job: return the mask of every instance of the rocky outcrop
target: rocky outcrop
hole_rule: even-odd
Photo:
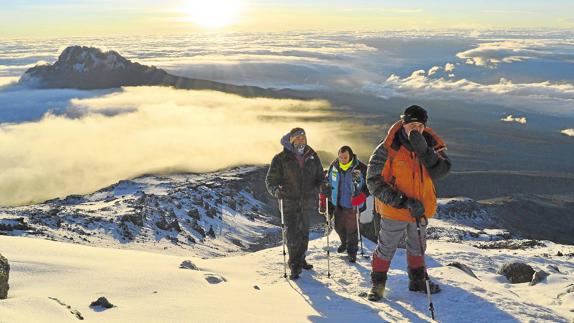
[[[199,271],[199,269],[194,263],[189,260],[186,260],[181,263],[179,268],[182,269],[187,269],[192,270]]]
[[[114,305],[109,302],[106,297],[100,297],[95,301],[93,301],[90,305],[90,307],[94,308],[98,308],[107,309],[114,307]]]
[[[8,295],[9,285],[8,280],[9,282],[9,276],[10,266],[7,259],[3,256],[0,253],[0,299],[6,299]]]
[[[510,283],[514,284],[519,283],[531,282],[533,277],[535,273],[534,269],[530,265],[520,262],[516,262],[512,263],[507,263],[502,266],[498,272],[499,274],[503,275],[508,279]]]
[[[536,271],[531,280],[530,285],[533,286],[545,280],[550,274],[543,270],[538,270],[540,271]]]

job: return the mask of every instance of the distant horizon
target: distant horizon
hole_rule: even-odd
[[[85,36],[89,37],[158,34],[180,34],[210,31],[225,32],[254,32],[317,31],[376,31],[399,30],[497,30],[520,29],[547,29],[574,30],[574,18],[567,12],[574,12],[574,3],[563,0],[545,1],[513,1],[465,4],[452,0],[444,0],[431,3],[420,1],[378,1],[362,0],[350,2],[337,0],[326,3],[317,0],[307,1],[295,0],[288,3],[272,0],[171,0],[158,3],[153,1],[115,0],[80,1],[60,0],[49,1],[30,0],[5,3],[0,14],[0,39],[66,37]]]
[[[104,35],[93,34],[79,35],[71,35],[67,36],[63,35],[54,36],[50,35],[14,36],[7,37],[0,35],[0,40],[11,40],[42,39],[46,40],[55,39],[71,39],[76,38],[80,39],[97,38],[141,37],[152,36],[169,36],[204,35],[211,35],[258,34],[278,34],[301,33],[316,33],[323,32],[327,34],[334,33],[367,33],[402,32],[410,32],[425,33],[429,32],[438,33],[459,32],[461,33],[466,32],[470,33],[475,32],[481,33],[486,32],[569,32],[574,33],[574,29],[565,27],[564,28],[552,27],[513,27],[511,28],[434,28],[417,29],[413,28],[395,29],[368,29],[362,30],[344,29],[336,30],[314,29],[298,29],[275,31],[247,31],[225,30],[205,30],[185,31],[165,33],[161,32],[153,33],[154,32],[142,33],[123,33]]]

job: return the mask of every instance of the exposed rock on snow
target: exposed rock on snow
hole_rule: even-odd
[[[518,249],[524,249],[540,247],[544,247],[546,245],[542,242],[537,240],[503,240],[505,241],[500,241],[480,242],[473,245],[476,247],[482,249],[509,249],[513,250]]]
[[[53,300],[62,306],[69,310],[69,312],[73,315],[79,320],[84,320],[84,318],[81,313],[78,310],[74,309],[69,305],[68,305],[57,298],[51,297],[47,297],[52,300]]]
[[[551,272],[556,273],[561,273],[560,269],[555,265],[549,264],[545,267]]]
[[[114,305],[109,302],[106,297],[100,297],[95,301],[93,301],[90,305],[90,307],[98,307],[102,308],[107,309],[114,307]]]
[[[7,231],[17,231],[19,230],[24,231],[33,229],[28,225],[28,224],[23,217],[17,217],[15,218],[6,218],[0,219],[0,234],[7,234]]]
[[[533,268],[529,265],[521,262],[515,262],[513,263],[507,263],[502,266],[498,272],[500,274],[505,276],[511,284],[530,282],[532,279],[535,272]]]
[[[447,266],[451,266],[457,268],[461,270],[470,276],[479,280],[480,280],[468,266],[459,262],[453,262],[448,264],[447,265]]]
[[[9,285],[9,278],[10,266],[7,259],[1,254],[0,255],[0,299],[6,299],[8,295]]]
[[[272,210],[267,205],[269,198],[267,192],[263,190],[266,167],[240,167],[207,174],[180,174],[160,176],[146,176],[122,181],[85,196],[72,195],[62,199],[52,199],[41,204],[17,207],[0,207],[0,234],[16,236],[27,235],[62,241],[93,245],[115,246],[121,248],[168,250],[174,253],[190,253],[200,256],[219,256],[237,252],[247,252],[260,250],[276,243],[280,234],[277,217],[270,214]],[[152,242],[153,246],[145,243]]]
[[[198,272],[199,268],[189,260],[186,260],[181,263],[179,268],[184,269],[197,270]]]
[[[533,286],[547,278],[550,274],[546,272],[543,270],[538,270],[540,271],[536,271],[530,283],[531,286]]]
[[[225,277],[215,274],[205,274],[204,279],[211,284],[217,284],[228,281],[224,278]]]

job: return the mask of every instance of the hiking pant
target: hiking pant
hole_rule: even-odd
[[[399,244],[404,237],[406,232],[406,240],[407,260],[408,268],[415,269],[424,266],[424,256],[421,252],[416,223],[390,219],[383,216],[381,219],[380,230],[378,237],[378,244],[376,249],[373,254],[372,267],[374,272],[387,272],[391,261]],[[421,233],[423,252],[426,250],[426,225],[421,224]]]
[[[291,270],[300,270],[304,263],[309,240],[309,219],[317,212],[318,202],[316,198],[310,198],[312,199],[300,200],[284,200],[283,202],[285,223],[286,227],[286,233],[288,253],[289,258],[288,263]]]
[[[335,224],[335,230],[339,236],[342,245],[346,245],[347,253],[350,255],[356,255],[358,248],[358,232],[357,223],[356,210],[352,208],[344,208],[340,206],[337,206],[334,212]]]

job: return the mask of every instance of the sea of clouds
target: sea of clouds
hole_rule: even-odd
[[[74,193],[86,193],[123,179],[151,172],[189,171],[210,171],[242,164],[265,164],[281,148],[277,140],[291,127],[304,124],[309,133],[311,145],[320,150],[335,151],[346,140],[341,129],[348,129],[345,124],[330,117],[333,113],[329,102],[246,98],[215,92],[177,90],[162,88],[130,88],[90,91],[66,89],[43,90],[26,88],[15,84],[25,70],[35,65],[55,62],[61,50],[70,45],[84,45],[114,50],[131,60],[165,69],[172,74],[236,84],[254,85],[270,88],[361,93],[385,98],[402,97],[480,102],[556,116],[574,117],[574,33],[570,31],[398,32],[310,32],[203,34],[160,36],[45,39],[41,40],[9,39],[0,43],[0,163],[3,171],[0,177],[0,205],[21,204]],[[526,123],[521,115],[501,116],[505,121]],[[573,136],[572,129],[555,129],[565,135]]]

